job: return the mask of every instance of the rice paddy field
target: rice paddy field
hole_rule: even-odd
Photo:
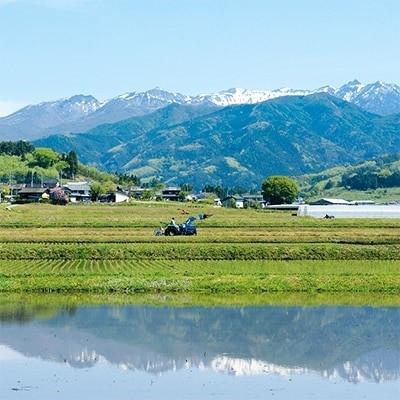
[[[124,293],[227,293],[246,294],[275,293],[370,293],[400,294],[400,220],[349,219],[331,220],[300,218],[288,212],[224,209],[201,205],[162,203],[133,203],[129,205],[69,205],[65,207],[40,204],[0,207],[0,292]],[[181,223],[187,216],[205,212],[213,216],[198,223],[198,236],[155,237],[153,231],[174,217]]]

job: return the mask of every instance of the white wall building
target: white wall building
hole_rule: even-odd
[[[300,205],[297,214],[298,216],[305,217],[323,218],[327,216],[338,218],[400,218],[400,205],[326,205]]]
[[[114,195],[115,197],[115,203],[129,202],[130,198],[128,194],[120,191],[116,191]]]

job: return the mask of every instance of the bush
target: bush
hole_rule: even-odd
[[[61,205],[65,205],[67,204],[69,200],[68,196],[65,192],[65,191],[59,188],[57,188],[50,193],[50,199],[52,203],[52,204]]]

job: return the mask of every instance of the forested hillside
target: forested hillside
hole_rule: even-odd
[[[369,113],[347,102],[327,94],[284,97],[253,105],[236,105],[217,110],[194,108],[190,106],[173,105],[146,116],[131,119],[114,124],[104,125],[81,134],[53,136],[36,142],[39,146],[47,146],[62,152],[77,151],[84,162],[95,165],[110,171],[123,171],[147,178],[156,177],[167,183],[191,182],[199,188],[205,183],[220,184],[226,186],[248,186],[259,187],[261,181],[268,175],[300,175],[347,163],[355,163],[388,153],[397,152],[400,148],[400,119],[398,115],[384,117]]]
[[[361,198],[388,200],[400,198],[400,153],[381,157],[353,165],[341,166],[325,170],[321,172],[300,177],[299,181],[303,195],[310,198],[323,196],[328,197],[342,197],[350,199]]]

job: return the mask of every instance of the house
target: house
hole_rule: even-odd
[[[198,199],[197,195],[190,193],[191,194],[187,194],[185,198],[185,201],[191,202],[195,202],[199,200]]]
[[[220,198],[215,198],[214,201],[214,206],[217,207],[222,207],[222,203]]]
[[[177,187],[169,187],[162,190],[161,196],[163,200],[174,201],[179,201],[180,199],[179,194],[180,196],[181,188]]]
[[[236,208],[243,209],[244,207],[244,199],[242,196],[238,195],[229,195],[219,201],[222,203],[223,207],[230,208]]]
[[[131,197],[138,200],[142,198],[144,192],[148,190],[150,190],[149,189],[138,187],[132,187],[130,191]]]
[[[49,199],[49,196],[50,190],[47,188],[26,187],[19,190],[16,197],[16,202],[19,203],[25,203],[38,202]]]
[[[262,194],[244,194],[242,195],[243,199],[244,208],[252,207],[256,207],[265,208],[266,204],[267,204],[264,199]]]
[[[126,193],[122,191],[115,191],[115,192],[104,195],[99,198],[100,202],[118,203],[129,202],[130,198],[130,196]]]
[[[309,203],[312,205],[348,205],[351,204],[347,201],[343,199],[329,198],[323,198],[316,201]]]
[[[130,198],[129,194],[123,191],[120,191],[120,190],[113,193],[113,202],[118,203],[129,202]]]
[[[59,181],[56,179],[46,179],[42,181],[41,186],[45,188],[52,189],[56,188],[60,186]]]
[[[10,187],[10,193],[11,199],[16,199],[17,195],[18,195],[19,191],[26,187],[26,184],[15,184]]]
[[[88,182],[69,182],[63,186],[64,191],[66,192],[71,202],[75,203],[76,202],[86,202],[91,200],[91,193],[90,186]]]
[[[237,194],[233,195],[229,195],[222,199],[215,199],[214,204],[215,206],[221,205],[224,207],[237,208],[244,209],[242,208],[256,207],[265,208],[266,204],[263,198],[262,194],[244,194],[242,195]]]

